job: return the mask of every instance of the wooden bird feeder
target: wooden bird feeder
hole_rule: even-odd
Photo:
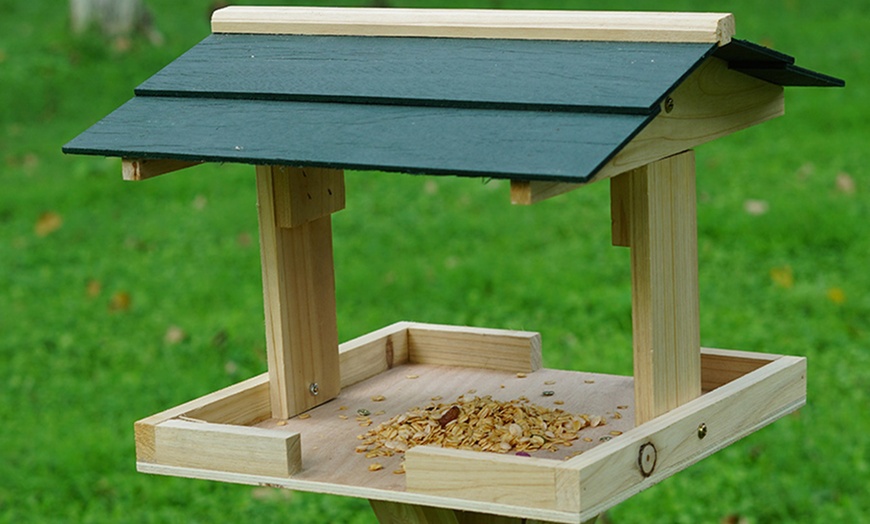
[[[269,372],[136,422],[137,467],[142,472],[369,498],[381,522],[518,522],[518,518],[567,523],[583,522],[805,404],[807,362],[801,357],[700,348],[694,147],[784,114],[783,85],[842,86],[843,81],[798,67],[790,56],[735,38],[730,14],[230,7],[213,14],[211,35],[136,89],[134,98],[65,146],[65,152],[122,157],[124,179],[141,180],[209,161],[255,164]],[[528,205],[595,181],[610,179],[613,244],[631,249],[634,377],[541,368],[541,336],[532,332],[400,322],[344,343],[338,342],[330,216],[345,206],[344,168],[511,179],[511,201]],[[381,459],[385,469],[371,473],[368,458],[354,451],[364,430],[354,419],[358,407],[384,411],[380,421],[441,396],[448,402],[475,386],[477,394],[505,400],[526,396],[545,406],[553,403],[540,394],[552,382],[565,412],[621,414],[585,431],[572,447],[524,456],[426,446]],[[349,421],[338,417],[341,405],[349,407]],[[406,475],[392,474],[403,457]]]

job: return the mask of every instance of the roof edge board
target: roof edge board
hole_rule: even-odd
[[[212,33],[339,35],[462,38],[490,38],[513,39],[711,43],[721,46],[728,44],[735,33],[734,17],[729,13],[668,13],[658,12],[502,10],[377,8],[282,7],[231,6],[213,12]]]

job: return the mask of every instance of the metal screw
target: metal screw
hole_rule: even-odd
[[[703,439],[707,436],[708,431],[707,427],[705,423],[701,423],[698,427],[697,433],[699,439]]]
[[[310,384],[309,388],[309,392],[314,396],[318,395],[319,391],[319,385],[315,382],[314,382]]]
[[[664,104],[664,108],[666,113],[670,113],[673,111],[674,107],[674,102],[673,98],[669,97],[665,100]]]

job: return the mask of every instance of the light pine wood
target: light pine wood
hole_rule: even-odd
[[[413,492],[452,498],[468,499],[507,505],[515,505],[521,502],[523,506],[550,509],[562,509],[557,506],[554,460],[530,457],[521,457],[505,454],[487,453],[427,446],[417,446],[405,452],[406,489]]]
[[[636,423],[640,425],[701,395],[696,215],[695,169],[693,152],[689,151],[654,163],[627,173],[629,201],[628,206],[632,277],[632,319],[633,332]]]
[[[163,422],[181,416],[187,416],[191,418],[199,418],[204,421],[220,424],[250,425],[270,417],[268,374],[262,374],[145,418],[134,423],[137,462],[153,462],[155,458],[155,426]]]
[[[541,369],[521,379],[511,372],[482,369],[409,364],[400,365],[343,389],[338,399],[308,411],[310,418],[268,419],[258,423],[257,428],[300,435],[304,468],[290,478],[278,479],[269,476],[220,471],[139,460],[136,467],[143,472],[326,493],[461,510],[477,514],[492,514],[550,522],[580,522],[675,472],[667,461],[659,463],[649,479],[644,480],[637,469],[636,450],[624,451],[622,443],[628,437],[634,447],[651,440],[657,444],[660,460],[673,455],[679,470],[802,405],[805,400],[805,360],[799,358],[721,350],[703,350],[717,361],[705,382],[742,373],[748,360],[768,363],[643,426],[634,427],[632,378],[588,373]],[[583,431],[593,442],[580,441],[559,453],[540,453],[534,457],[550,462],[555,469],[554,496],[560,509],[525,507],[520,500],[512,505],[407,492],[405,488],[405,476],[391,473],[398,467],[399,457],[379,459],[385,469],[371,473],[367,467],[372,461],[355,452],[356,436],[367,429],[359,426],[353,415],[360,406],[384,414],[371,416],[375,425],[416,405],[425,405],[432,396],[443,396],[443,403],[468,392],[471,385],[478,395],[492,394],[496,399],[515,399],[523,395],[544,406],[554,399],[566,402],[558,407],[574,413],[607,413],[607,425]],[[628,453],[619,460],[623,471],[611,471],[610,466],[600,468],[620,483],[613,493],[607,485],[606,473],[578,472],[578,459],[593,457],[595,465],[611,453]],[[385,355],[371,351],[371,341],[361,336],[349,351],[366,352],[381,362]],[[709,428],[709,435],[697,444],[697,426],[704,421]],[[535,397],[544,387],[556,390],[555,397]],[[628,405],[620,419],[611,418],[618,405]],[[599,439],[612,431],[624,432],[606,443]],[[462,520],[469,515],[458,512],[460,523],[477,524],[477,520]],[[584,454],[565,462],[564,457],[578,450]],[[371,402],[373,395],[385,395],[383,402]],[[728,371],[729,356],[734,358],[734,371]],[[186,404],[196,407],[202,400]],[[338,418],[348,412],[347,419]]]
[[[409,504],[405,504],[387,501],[370,500],[370,504],[380,524],[460,524],[454,511],[449,509]]]
[[[669,95],[673,100],[673,110],[668,113],[665,109],[605,166],[594,175],[593,180],[602,180],[692,148],[783,115],[784,111],[784,88],[749,76],[730,69],[725,61],[711,56]]]
[[[176,171],[201,164],[201,162],[186,161],[169,159],[134,159],[124,158],[122,161],[122,174],[123,180],[130,181],[139,181]]]
[[[610,179],[611,234],[612,245],[622,247],[630,247],[630,223],[629,219],[630,213],[629,207],[630,203],[630,176],[626,175],[619,175]]]
[[[565,474],[576,475],[580,485],[581,518],[598,514],[639,492],[661,481],[804,405],[806,400],[806,358],[783,356],[709,393],[582,455],[568,461],[557,467]],[[646,443],[653,443],[657,450],[657,461],[651,476],[645,478],[641,475],[638,464],[639,449]],[[704,422],[708,430],[704,439],[698,438],[698,428]]]
[[[340,361],[341,387],[344,388],[375,376],[394,367],[408,362],[408,349],[407,322],[399,322],[339,345]]]
[[[279,227],[286,228],[298,227],[341,210],[345,207],[345,195],[344,174],[342,170],[310,167],[271,166],[275,202],[275,218]]]
[[[715,57],[710,57],[669,95],[675,101],[671,113],[664,110],[593,176],[590,182],[603,180],[769,120],[784,114],[784,88],[729,69],[727,63]],[[513,204],[528,205],[568,192],[584,185],[553,182],[529,181],[511,181],[511,200]]]
[[[542,359],[540,334],[534,332],[502,330],[497,329],[410,323],[408,329],[409,360],[413,363],[476,367],[518,372],[531,372],[541,367]]]
[[[288,477],[301,469],[302,461],[299,434],[265,430],[260,428],[178,420],[169,420],[157,425],[155,429],[156,446],[155,461],[185,467],[276,477]]]
[[[708,392],[731,382],[742,376],[758,369],[780,357],[779,355],[751,352],[741,352],[730,350],[721,350],[709,348],[701,348],[701,369],[702,391]]]
[[[326,215],[290,228],[280,227],[278,217],[292,215],[291,211],[281,208],[291,200],[281,193],[305,190],[304,186],[294,186],[300,179],[298,171],[283,170],[272,166],[257,166],[257,183],[261,254],[272,415],[281,418],[288,418],[336,397],[340,389],[340,378],[332,246],[331,216]]]
[[[212,33],[293,34],[473,38],[667,42],[694,42],[728,44],[735,32],[733,15],[725,13],[689,13],[578,11],[440,9],[325,8],[309,7],[259,7],[231,6],[215,12],[212,17]]]

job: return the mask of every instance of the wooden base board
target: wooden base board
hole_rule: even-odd
[[[725,350],[702,350],[702,381],[705,393],[698,399],[634,428],[633,378],[627,377],[540,368],[540,337],[535,333],[416,324],[401,322],[341,345],[342,392],[336,399],[286,421],[271,418],[266,374],[137,422],[137,469],[147,473],[267,486],[557,522],[583,522],[632,495],[656,483],[805,404],[805,359]],[[540,405],[607,417],[607,425],[581,431],[581,440],[557,452],[536,452],[531,458],[417,446],[404,455],[407,474],[396,474],[401,457],[370,459],[356,452],[357,436],[411,407],[428,405],[436,396],[446,403],[460,396],[489,395],[504,401],[525,396]],[[652,444],[657,449],[655,466],[646,477],[637,460],[642,447]],[[361,426],[356,418],[358,408],[371,411],[373,426]],[[524,475],[504,475],[504,468],[522,467]],[[373,472],[367,467],[376,460],[384,468]],[[703,440],[697,435],[701,423],[708,428]],[[189,457],[202,451],[207,460]],[[439,364],[417,363],[437,358]],[[544,390],[554,390],[554,396],[543,396]],[[253,453],[257,460],[239,460]],[[249,430],[252,438],[239,437]]]

